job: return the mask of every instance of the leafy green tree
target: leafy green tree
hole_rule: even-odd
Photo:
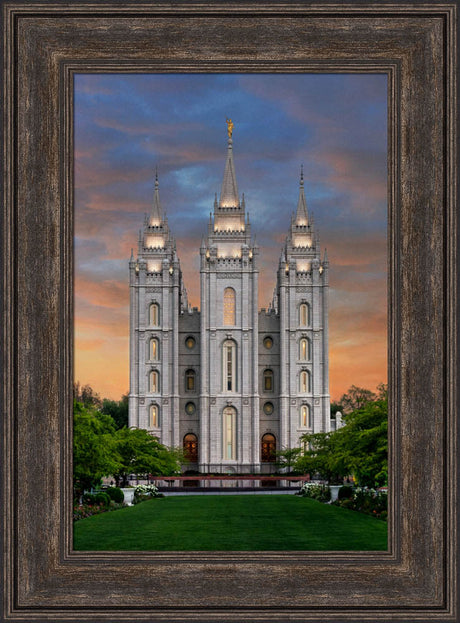
[[[364,406],[364,405],[377,399],[377,395],[372,391],[352,385],[347,392],[343,395],[339,401],[343,413],[350,413]]]
[[[278,469],[283,469],[286,474],[291,473],[294,466],[297,460],[301,454],[302,450],[301,448],[284,448],[281,450],[276,452],[276,465]]]
[[[313,475],[319,475],[330,483],[339,482],[347,473],[346,467],[342,463],[341,458],[337,452],[337,437],[336,433],[316,433],[303,435],[301,438],[305,448],[304,453],[300,455],[295,464],[295,470]]]
[[[159,442],[157,438],[153,436],[143,429],[125,428],[118,429],[114,435],[116,451],[119,457],[119,469],[113,473],[117,484],[127,485],[129,474],[142,475],[171,475],[180,471],[180,453],[175,450],[171,450]]]
[[[386,485],[388,476],[388,403],[386,399],[369,402],[359,409],[345,416],[345,426],[337,431],[338,443],[337,451],[349,474],[353,474],[361,486]]]
[[[102,403],[100,396],[93,389],[89,384],[81,386],[79,382],[75,382],[73,387],[74,401],[80,403],[86,407],[93,407],[97,408],[101,407]]]
[[[353,386],[348,393],[359,407],[343,415],[344,426],[336,431],[328,433],[307,434],[302,437],[302,441],[307,449],[296,462],[295,469],[314,474],[318,473],[330,482],[337,481],[346,476],[353,475],[361,486],[387,485],[387,445],[388,415],[387,390],[385,385],[380,385],[377,394]]]
[[[100,413],[93,407],[86,407],[82,404],[75,402],[74,407],[73,452],[74,481],[75,495],[80,496],[84,490],[98,485],[102,477],[110,475],[119,469],[119,464],[114,442],[115,423],[110,416]]]
[[[118,401],[111,400],[103,398],[101,412],[111,416],[115,423],[117,430],[128,426],[128,394],[126,394]]]

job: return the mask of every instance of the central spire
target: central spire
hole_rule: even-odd
[[[232,147],[233,141],[232,137],[233,123],[231,119],[227,119],[228,139],[228,146],[227,157],[219,203],[219,208],[239,207],[239,198],[235,172],[233,158],[233,152]]]
[[[149,220],[150,226],[159,226],[162,220],[162,213],[159,194],[159,187],[158,172],[156,169],[155,180],[155,185],[154,194],[151,213]]]
[[[305,226],[309,224],[307,207],[304,189],[304,179],[303,166],[302,164],[301,169],[300,185],[299,192],[299,198],[297,208],[295,224],[298,225]]]

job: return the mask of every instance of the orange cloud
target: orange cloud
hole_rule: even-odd
[[[123,306],[129,305],[129,298],[128,281],[125,283],[113,280],[105,280],[97,282],[84,277],[81,274],[75,277],[75,291],[78,298],[86,301],[93,305],[117,309]]]

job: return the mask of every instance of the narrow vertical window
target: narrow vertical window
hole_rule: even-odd
[[[300,359],[304,361],[309,361],[311,358],[310,341],[306,338],[302,338],[300,341]]]
[[[234,342],[230,340],[226,340],[223,345],[222,358],[223,382],[223,392],[236,392],[236,346]]]
[[[272,392],[274,389],[274,380],[273,371],[268,369],[264,371],[263,375],[264,383],[264,391],[268,392]]]
[[[150,392],[155,393],[159,392],[159,376],[157,371],[151,371],[150,374]]]
[[[311,428],[310,407],[309,405],[302,405],[301,410],[301,427]]]
[[[150,341],[150,361],[154,361],[158,360],[159,352],[159,344],[157,338],[152,338]]]
[[[158,427],[158,406],[156,405],[151,405],[150,408],[150,428],[154,428]]]
[[[308,371],[302,371],[300,374],[300,390],[302,393],[306,393],[311,391],[310,388],[310,375]]]
[[[224,326],[235,326],[236,322],[235,290],[229,287],[224,289],[223,306],[223,322]]]
[[[196,375],[194,369],[190,369],[186,371],[185,376],[185,387],[186,391],[195,391],[196,385]]]
[[[232,407],[226,407],[223,411],[223,460],[234,460],[236,457],[236,410]]]
[[[150,314],[150,326],[158,326],[159,324],[159,305],[156,303],[152,303],[150,306],[149,310]]]
[[[299,316],[300,325],[303,326],[307,326],[310,324],[309,311],[309,306],[307,303],[303,303],[300,305],[299,312]]]

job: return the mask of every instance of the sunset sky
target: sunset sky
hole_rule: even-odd
[[[373,389],[387,378],[387,268],[386,264],[387,192],[386,75],[326,75],[223,74],[154,75],[77,75],[75,83],[75,380],[90,385],[103,397],[118,399],[128,391],[129,296],[128,263],[132,247],[136,253],[138,232],[151,205],[156,167],[159,175],[161,201],[176,241],[190,303],[199,308],[199,246],[213,208],[214,194],[220,192],[227,147],[226,116],[234,120],[233,149],[239,192],[245,194],[246,206],[260,250],[259,307],[267,307],[272,297],[280,253],[298,197],[300,167],[303,163],[308,210],[313,213],[322,251],[327,248],[330,265],[330,394],[336,400],[353,384]]]

